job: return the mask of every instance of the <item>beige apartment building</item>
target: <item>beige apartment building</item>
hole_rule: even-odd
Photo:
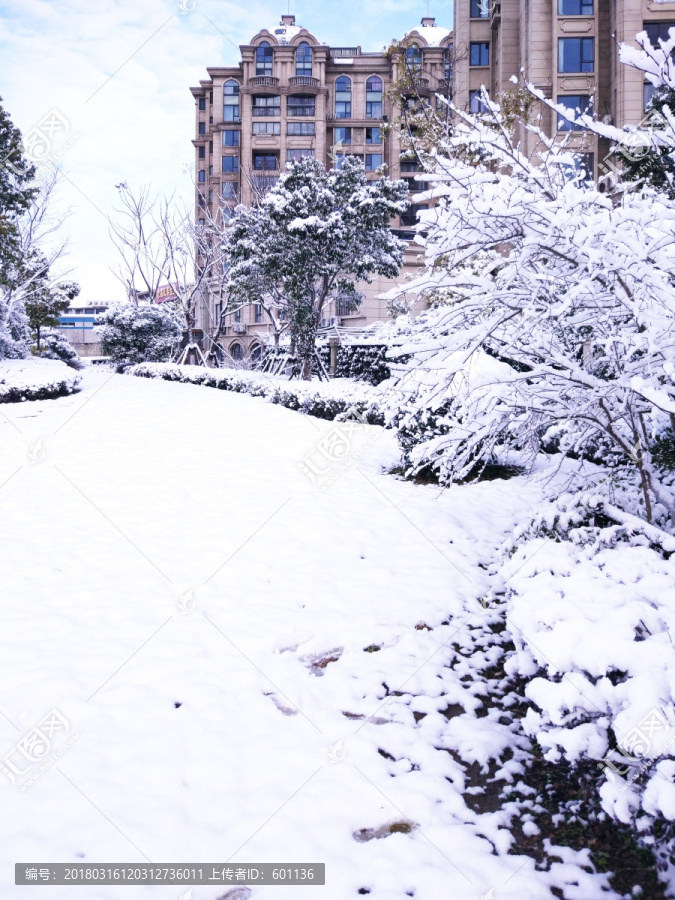
[[[400,53],[364,52],[361,47],[331,47],[297,24],[293,15],[282,15],[280,26],[257,33],[248,45],[241,46],[241,60],[237,66],[207,68],[208,78],[191,89],[196,105],[195,146],[196,218],[206,220],[205,209],[226,221],[238,203],[250,204],[276,182],[288,161],[311,155],[329,167],[339,167],[345,155],[355,155],[362,159],[369,178],[376,178],[383,164],[389,177],[409,179],[411,193],[421,188],[415,177],[417,163],[401,159],[401,147],[395,132],[384,138],[383,126],[398,116],[387,94],[399,74]],[[449,29],[437,26],[433,18],[423,18],[420,26],[407,34],[407,53],[418,74],[415,90],[433,104],[437,93],[448,94],[451,89],[452,34]],[[236,358],[260,353],[261,340],[268,327],[262,307],[255,305],[228,316],[226,332],[221,344]],[[325,311],[325,323],[361,327],[387,318],[386,304],[379,296],[394,284],[387,279],[377,278],[370,284],[358,285],[365,298],[358,312],[349,315],[337,307]],[[412,205],[407,213],[391,223],[394,230],[409,240],[418,208]],[[404,268],[397,282],[401,284],[417,265],[419,249],[409,243]],[[202,315],[216,316],[216,298],[206,297]]]
[[[548,96],[572,109],[593,109],[598,117],[618,126],[641,123],[652,90],[640,72],[618,63],[618,43],[633,42],[637,33],[646,30],[653,44],[668,36],[668,29],[675,25],[675,3],[658,0],[455,0],[454,15],[454,99],[457,104],[478,111],[480,107],[481,87],[485,85],[491,97],[512,89],[511,77],[524,71],[525,77]],[[584,155],[588,170],[596,177],[606,171],[604,162],[609,146],[593,137],[571,134],[571,140]],[[542,127],[550,135],[572,130],[568,121],[545,108],[540,110]]]

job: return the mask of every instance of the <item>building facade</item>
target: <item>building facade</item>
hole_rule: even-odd
[[[59,317],[59,332],[69,341],[80,357],[96,357],[100,355],[100,339],[94,328],[94,323],[97,316],[107,310],[107,305],[100,305],[89,307],[71,307]]]
[[[644,82],[642,73],[618,62],[618,44],[634,42],[636,34],[646,29],[653,44],[667,37],[669,28],[675,26],[675,3],[661,0],[454,0],[454,98],[457,105],[479,111],[481,107],[481,89],[484,85],[492,98],[515,87],[509,79],[521,73],[547,96],[573,110],[593,110],[598,117],[619,127],[640,124],[653,88]],[[592,136],[571,134],[571,141],[585,156],[584,162],[593,176],[603,175],[609,145]],[[539,110],[543,130],[551,136],[573,129],[568,121],[545,108]],[[527,151],[532,150],[534,137],[523,135]]]
[[[190,90],[195,99],[195,216],[203,225],[209,216],[227,221],[238,202],[249,206],[277,181],[287,162],[305,156],[313,156],[329,168],[339,166],[344,155],[355,155],[363,160],[368,177],[376,179],[383,164],[390,178],[409,178],[411,191],[420,190],[415,178],[417,163],[401,160],[401,147],[395,132],[385,138],[383,126],[397,116],[388,93],[399,72],[401,53],[364,52],[361,47],[329,47],[297,24],[294,15],[284,15],[278,28],[260,31],[248,45],[241,46],[241,60],[237,66],[208,68],[208,77]],[[418,92],[433,102],[436,92],[447,94],[451,84],[448,68],[453,37],[448,29],[436,26],[434,18],[423,18],[421,25],[405,37],[419,64]],[[221,343],[235,358],[259,354],[261,340],[268,327],[261,307],[253,305],[228,316],[226,331]],[[386,303],[379,296],[394,285],[389,279],[377,278],[370,284],[357,285],[365,297],[360,309],[351,316],[334,307],[325,311],[325,322],[362,327],[387,317]],[[413,205],[407,213],[391,222],[402,237],[410,238],[417,210]],[[419,249],[409,243],[399,284],[417,267]],[[216,301],[206,297],[203,315],[214,318]]]

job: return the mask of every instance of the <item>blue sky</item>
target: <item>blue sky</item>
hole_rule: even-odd
[[[206,75],[206,66],[231,65],[238,61],[238,44],[247,43],[261,27],[274,28],[287,8],[285,0],[276,3],[253,0],[241,4],[212,0],[53,0],[0,0],[0,95],[7,110],[24,135],[51,132],[49,152],[58,156],[65,176],[60,192],[60,203],[72,210],[66,226],[70,239],[69,268],[82,286],[84,303],[110,302],[124,298],[122,288],[109,269],[117,262],[109,240],[107,219],[116,204],[115,184],[123,180],[134,186],[151,183],[156,190],[192,198],[189,170],[193,162],[194,103],[188,89]],[[378,50],[416,25],[427,10],[426,0],[348,0],[326,3],[291,1],[290,12],[322,42],[337,45],[362,45],[365,50]],[[429,1],[430,12],[441,26],[452,27],[452,4]]]

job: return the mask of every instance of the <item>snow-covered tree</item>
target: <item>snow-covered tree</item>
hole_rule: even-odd
[[[362,299],[355,287],[355,281],[370,281],[374,274],[395,278],[403,261],[403,245],[389,229],[390,217],[405,210],[407,203],[406,185],[383,177],[369,183],[361,161],[346,156],[342,169],[327,171],[317,160],[305,158],[288,165],[278,184],[253,208],[238,207],[227,236],[225,250],[229,266],[228,287],[232,303],[264,303],[275,315],[289,323],[291,342],[299,359],[301,377],[310,380],[314,358],[316,337],[322,314],[331,300],[339,300],[351,310],[357,309]]]
[[[111,307],[96,318],[95,328],[100,337],[102,353],[118,363],[138,363],[148,361],[169,361],[179,345],[181,330],[175,311],[168,309],[165,304],[147,303],[127,303]]]
[[[454,108],[452,128],[437,148],[434,174],[425,175],[437,207],[421,214],[427,271],[413,286],[418,291],[444,293],[451,301],[428,313],[395,353],[412,355],[411,363],[399,382],[399,424],[411,471],[431,466],[445,482],[467,477],[486,464],[499,448],[513,447],[531,458],[545,445],[570,456],[588,456],[634,470],[642,493],[641,515],[675,527],[673,496],[663,485],[651,455],[655,439],[675,418],[675,205],[663,194],[650,189],[611,198],[591,185],[570,149],[525,123],[536,134],[540,150],[534,160],[525,157],[503,121],[498,105],[490,103],[488,113],[478,117]]]

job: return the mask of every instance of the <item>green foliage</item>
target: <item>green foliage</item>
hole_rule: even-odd
[[[179,344],[181,329],[174,314],[160,305],[151,304],[125,304],[112,307],[96,319],[96,329],[101,337],[101,352],[117,363],[138,363],[146,361],[165,361],[169,360]]]
[[[9,267],[18,261],[20,253],[17,219],[26,212],[38,189],[30,187],[35,175],[35,169],[26,159],[20,131],[14,126],[9,115],[2,105],[0,97],[0,285],[5,284]]]

